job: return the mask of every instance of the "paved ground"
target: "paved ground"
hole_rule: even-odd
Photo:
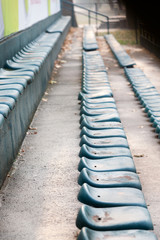
[[[75,221],[80,204],[77,199],[77,194],[80,188],[77,183],[78,172],[77,167],[79,160],[78,155],[79,149],[79,107],[77,99],[78,93],[80,89],[81,69],[81,30],[76,30],[73,34],[70,49],[66,50],[62,59],[62,67],[58,69],[58,74],[51,79],[51,83],[39,106],[32,124],[32,128],[28,132],[19,156],[0,193],[1,197],[1,203],[0,214],[1,218],[0,227],[0,239],[5,240],[73,240],[77,238],[78,231],[75,225]],[[124,75],[123,70],[119,67],[110,50],[101,36],[98,40],[104,60],[108,69],[109,78],[120,115],[123,124],[127,135],[128,140],[141,181],[145,198],[155,226],[155,232],[160,238],[160,232],[159,228],[160,224],[159,214],[160,210],[160,193],[159,189],[160,175],[160,148],[159,141],[151,126],[149,121],[135,97]],[[141,48],[127,47],[125,48],[135,59],[137,63],[151,79],[160,92],[160,84],[159,80],[160,72],[160,64],[159,60],[147,51]]]
[[[63,64],[62,68],[58,69],[58,74],[52,79],[48,89],[42,100],[32,124],[32,130],[29,130],[21,150],[21,154],[16,163],[16,170],[11,176],[9,181],[3,189],[1,193],[2,197],[2,205],[0,209],[1,222],[0,223],[0,240],[67,240],[76,239],[77,234],[77,230],[75,226],[75,221],[80,204],[77,200],[77,194],[79,191],[79,187],[77,183],[77,178],[78,174],[77,167],[79,160],[78,156],[79,148],[79,107],[77,98],[80,89],[81,67],[81,43],[79,37],[79,33],[75,32],[72,37],[72,43],[69,50],[66,51],[62,60]]]
[[[136,167],[138,173],[142,184],[143,190],[148,207],[154,224],[155,232],[160,240],[160,220],[159,216],[160,208],[160,192],[159,188],[160,176],[160,141],[152,128],[148,118],[144,112],[139,102],[134,95],[131,87],[124,74],[124,71],[119,66],[113,55],[104,40],[100,36],[99,40],[99,44],[101,47],[101,53],[104,59],[108,72],[109,78],[120,116],[122,122],[128,139],[129,144],[134,160]],[[152,54],[148,51],[141,47],[125,46],[126,50],[130,56],[134,58],[136,63],[138,68],[139,66],[149,78],[156,87],[160,93],[160,63],[159,59]]]

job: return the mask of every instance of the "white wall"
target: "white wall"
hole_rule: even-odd
[[[1,39],[4,35],[4,27],[3,18],[1,4],[1,0],[0,1],[0,37]]]
[[[56,13],[60,11],[60,0],[51,0],[51,14],[52,14]]]
[[[32,25],[33,24],[43,19],[48,17],[48,1],[46,0],[28,0],[28,13],[25,6],[25,0],[19,0],[19,30],[21,30]],[[60,11],[60,0],[51,0],[51,14],[54,14]]]

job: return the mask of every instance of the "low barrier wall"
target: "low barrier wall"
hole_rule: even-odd
[[[0,42],[0,49],[1,53],[0,60],[0,67],[5,67],[0,70],[0,185],[1,187],[8,172],[10,169],[23,141],[24,137],[39,103],[47,87],[48,81],[54,65],[54,63],[61,49],[61,47],[65,39],[71,25],[71,19],[68,17],[63,31],[57,32],[47,33],[45,32],[50,25],[57,21],[61,17],[60,12],[42,21],[23,31]],[[12,57],[17,53],[22,53],[20,50],[25,47],[32,52],[33,60],[33,66],[27,54],[32,54],[26,50],[23,59],[16,58],[16,64],[21,66],[18,68],[11,64],[11,69],[5,60],[10,59],[15,63]],[[47,53],[39,66],[35,66],[34,59],[36,61],[40,59],[46,50],[47,48]],[[37,53],[35,50],[37,46],[38,48]],[[26,65],[26,59],[28,59],[28,63]],[[40,52],[41,46],[42,44],[42,49]],[[24,66],[23,64],[23,60],[24,58]]]

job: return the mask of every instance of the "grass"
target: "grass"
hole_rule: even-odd
[[[138,44],[136,42],[136,35],[135,30],[128,30],[128,29],[123,30],[117,29],[119,30],[110,30],[110,33],[114,35],[114,36],[120,44],[125,45],[134,45]],[[99,32],[98,35],[102,35],[102,36],[106,34],[106,32]]]
[[[115,31],[111,31],[111,32],[115,37],[120,44],[125,45],[136,45],[136,37],[135,30],[117,30]]]

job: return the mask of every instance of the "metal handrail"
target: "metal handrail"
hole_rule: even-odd
[[[74,12],[81,15],[88,16],[88,14],[82,12],[76,11],[74,9]],[[98,20],[102,23],[106,23],[106,21],[99,19]],[[72,10],[71,9],[65,6],[64,8],[68,10]],[[97,19],[95,17],[91,16],[89,17],[92,19]]]
[[[61,0],[62,2],[67,4],[71,6],[72,7],[71,12],[72,10],[72,22],[73,20],[74,7],[77,7],[87,11],[89,13],[87,14],[86,14],[78,12],[79,13],[83,15],[89,16],[88,17],[88,22],[90,26],[91,22],[91,18],[96,19],[96,23],[97,25],[97,21],[106,22],[104,21],[103,21],[97,18],[98,15],[99,16],[104,17],[106,19],[107,27],[107,31],[109,35],[109,18],[108,16],[93,10],[91,10],[85,7],[81,6],[77,4],[72,3],[66,0]],[[91,17],[91,13],[95,14],[96,16],[96,17]],[[69,8],[65,7],[63,7],[67,9]]]

